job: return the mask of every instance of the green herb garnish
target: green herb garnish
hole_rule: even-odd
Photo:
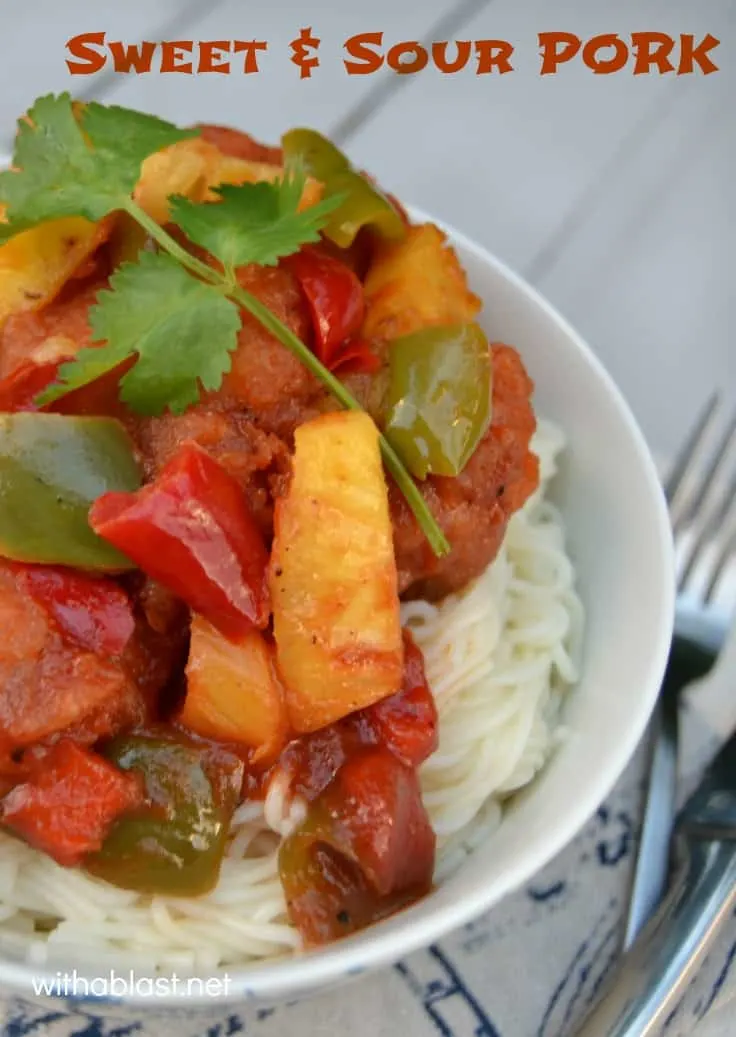
[[[106,346],[83,348],[73,360],[61,366],[60,373],[63,384],[51,387],[43,395],[49,402],[113,369],[128,358],[137,355],[137,362],[120,380],[120,398],[139,413],[157,416],[167,408],[179,414],[199,401],[200,384],[207,390],[217,390],[230,365],[230,352],[237,340],[240,323],[237,307],[211,286],[193,277],[175,260],[164,253],[142,252],[137,262],[123,264],[110,280],[110,289],[101,291],[90,311],[90,322],[94,340],[105,342]]]
[[[96,222],[112,211],[126,208],[140,175],[142,162],[151,154],[184,139],[197,135],[197,131],[182,130],[157,118],[114,106],[106,107],[93,102],[85,107],[82,115],[83,133],[75,116],[69,94],[50,95],[37,99],[26,118],[19,121],[13,159],[15,170],[0,173],[0,199],[7,207],[7,224],[0,227],[0,237],[6,239],[25,229],[46,221],[71,216],[82,216]]]
[[[239,307],[248,311],[310,370],[346,409],[361,410],[360,404],[300,339],[257,298],[237,283],[235,268],[248,263],[271,265],[317,238],[342,197],[331,197],[299,212],[306,177],[302,168],[290,168],[282,181],[220,186],[218,202],[197,204],[182,198],[171,199],[171,218],[194,243],[206,249],[223,267],[211,266],[194,256],[141,209],[132,198],[144,160],[155,152],[198,133],[132,110],[91,103],[75,114],[69,94],[39,98],[19,125],[12,170],[0,174],[0,202],[5,203],[7,224],[0,226],[0,241],[40,223],[68,216],[82,216],[95,221],[116,210],[128,213],[158,245],[159,252],[141,252],[136,263],[122,263],[89,313],[96,347],[85,349],[59,369],[60,381],[39,396],[39,403],[49,403],[117,368],[127,358],[138,357],[120,381],[121,398],[133,409],[143,414],[182,413],[199,399],[200,389],[217,390],[230,366],[240,326]],[[438,557],[449,551],[449,544],[400,458],[381,434],[380,441],[384,461]]]
[[[202,205],[180,197],[171,198],[171,218],[185,233],[189,239],[204,248],[222,262],[232,281],[234,268],[251,262],[266,266],[276,264],[280,258],[297,252],[302,244],[317,242],[326,218],[340,199],[321,201],[299,213],[298,209],[306,178],[302,170],[292,167],[283,179],[274,183],[260,182],[240,186],[224,185],[214,189],[221,200],[217,205]]]

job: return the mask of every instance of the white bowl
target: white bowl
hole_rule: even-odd
[[[670,527],[657,473],[641,433],[613,381],[579,336],[538,294],[490,254],[447,227],[474,289],[485,301],[482,322],[492,339],[516,346],[536,384],[536,412],[557,421],[567,434],[569,444],[552,494],[563,509],[587,618],[582,680],[568,700],[564,721],[572,733],[528,791],[518,798],[488,845],[480,847],[456,875],[420,903],[388,920],[329,947],[270,964],[228,969],[230,996],[215,1000],[167,993],[159,997],[128,998],[117,1008],[163,1011],[244,1007],[246,1001],[275,1002],[320,991],[370,969],[390,964],[481,914],[527,881],[573,838],[611,790],[644,732],[662,678],[671,638],[674,607],[674,571]],[[7,960],[0,962],[0,985],[22,996],[33,995],[31,978],[44,976],[40,968]]]

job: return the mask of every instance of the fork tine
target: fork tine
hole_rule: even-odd
[[[709,431],[717,412],[721,397],[717,390],[707,401],[698,417],[673,466],[665,482],[664,487],[666,499],[671,511],[676,500],[687,480],[688,475],[692,469],[693,462]]]
[[[684,587],[689,581],[698,562],[708,545],[712,543],[727,518],[736,497],[736,474],[735,472],[725,493],[709,516],[689,548],[682,565],[678,588]]]
[[[722,548],[713,566],[709,581],[705,593],[705,602],[710,603],[714,597],[721,579],[724,575],[731,560],[736,554],[736,528],[730,534]]]
[[[736,436],[736,416],[735,414],[722,437],[709,465],[700,482],[697,494],[694,494],[688,506],[681,517],[682,522],[690,521],[695,517],[702,505],[703,501],[707,498],[715,484],[727,458],[731,444]]]

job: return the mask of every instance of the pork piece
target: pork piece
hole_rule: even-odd
[[[431,477],[421,484],[422,493],[452,546],[451,553],[441,560],[435,557],[424,535],[418,527],[404,498],[392,482],[389,490],[400,591],[406,597],[436,600],[460,588],[482,573],[498,552],[511,515],[522,506],[538,485],[538,464],[536,456],[529,451],[529,443],[536,426],[530,398],[533,387],[517,352],[509,346],[493,345],[493,405],[491,426],[462,473],[456,478]]]
[[[248,313],[243,313],[237,348],[233,356],[231,370],[225,377],[220,395],[243,407],[256,412],[264,428],[279,426],[279,415],[272,412],[310,399],[321,392],[319,384],[300,360],[264,328],[262,324]],[[237,272],[240,285],[258,298],[303,342],[311,344],[311,321],[303,294],[294,276],[284,267],[245,266]]]
[[[30,744],[81,721],[103,707],[109,708],[110,703],[128,703],[130,695],[130,680],[120,662],[102,657],[67,642],[42,606],[36,603],[24,589],[10,567],[4,564],[0,568],[0,628],[4,632],[0,649],[0,745],[16,747]]]
[[[273,530],[273,500],[284,492],[290,472],[290,446],[285,440],[274,434],[263,430],[246,412],[228,409],[221,401],[212,400],[197,406],[181,416],[166,415],[160,418],[137,420],[129,428],[143,456],[147,480],[152,480],[185,441],[196,441],[242,485],[252,513],[267,543],[271,541]],[[300,409],[297,405],[288,421],[296,425],[299,418]],[[284,410],[278,414],[284,420]]]
[[[128,644],[122,663],[146,706],[147,719],[167,720],[178,701],[188,654],[190,615],[188,607],[168,590],[140,573],[131,574],[132,595],[137,604],[135,633]]]
[[[22,369],[28,364],[49,365],[47,376],[50,381],[54,380],[52,365],[71,358],[80,350],[91,345],[92,333],[89,324],[89,312],[99,292],[109,287],[109,282],[104,277],[95,276],[83,283],[70,282],[54,302],[40,311],[22,313],[9,317],[0,330],[0,379]],[[119,397],[118,386],[120,377],[132,365],[130,360],[96,380],[68,394],[54,403],[51,409],[59,413],[74,415],[102,415],[126,419],[130,413]]]
[[[273,433],[289,442],[297,425],[319,412],[324,391],[302,362],[247,312],[242,312],[238,344],[220,390],[204,396],[201,404],[191,409],[181,418],[167,416],[138,422],[136,435],[153,458],[156,472],[170,455],[169,443],[176,445],[187,437],[195,439],[207,448],[223,439],[223,452],[234,453],[240,449],[249,455],[262,452],[267,442],[248,430],[248,422],[253,423],[257,432]],[[311,343],[311,321],[303,295],[293,275],[283,267],[246,266],[238,270],[239,283],[263,303],[304,343]],[[238,476],[236,459],[232,458],[234,475]],[[266,448],[272,452],[277,448],[272,441]],[[239,436],[245,440],[240,448],[237,442]],[[212,430],[204,430],[208,420]],[[246,460],[246,475],[251,466]]]
[[[0,561],[0,629],[3,635],[0,645],[0,773],[13,773],[12,756],[18,750],[50,739],[62,732],[80,743],[88,744],[145,721],[155,712],[157,696],[183,658],[186,641],[186,616],[182,606],[162,633],[150,626],[142,609],[137,609],[136,628],[121,658],[106,657],[84,649],[64,636],[45,609],[32,598],[10,564]]]
[[[283,161],[283,153],[281,147],[272,147],[259,142],[245,132],[212,124],[199,124],[195,127],[200,131],[201,137],[227,155],[249,161],[280,165]]]
[[[90,344],[91,334],[88,322],[89,307],[94,303],[97,293],[108,284],[103,280],[92,280],[80,288],[72,281],[57,299],[39,311],[27,311],[9,316],[0,329],[0,377],[6,377],[25,361],[32,361],[40,364],[72,356],[81,348]]]

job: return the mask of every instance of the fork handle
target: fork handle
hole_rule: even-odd
[[[736,843],[725,840],[680,840],[678,847],[683,860],[670,893],[630,951],[625,954],[606,994],[585,1020],[576,1037],[652,1037],[662,1025],[668,1012],[684,991],[687,983],[703,957],[712,939],[736,902]]]
[[[628,950],[658,907],[667,888],[669,875],[671,837],[676,815],[678,728],[678,710],[680,693],[688,685],[704,676],[712,668],[717,648],[712,648],[714,630],[678,606],[676,621],[676,632],[650,730],[650,750],[645,777],[645,805],[627,913],[623,950]]]
[[[650,754],[646,776],[645,808],[637,854],[622,949],[628,950],[651,917],[660,903],[667,888],[670,860],[670,845],[676,810],[678,728],[678,687],[672,691],[665,685],[652,718]]]

